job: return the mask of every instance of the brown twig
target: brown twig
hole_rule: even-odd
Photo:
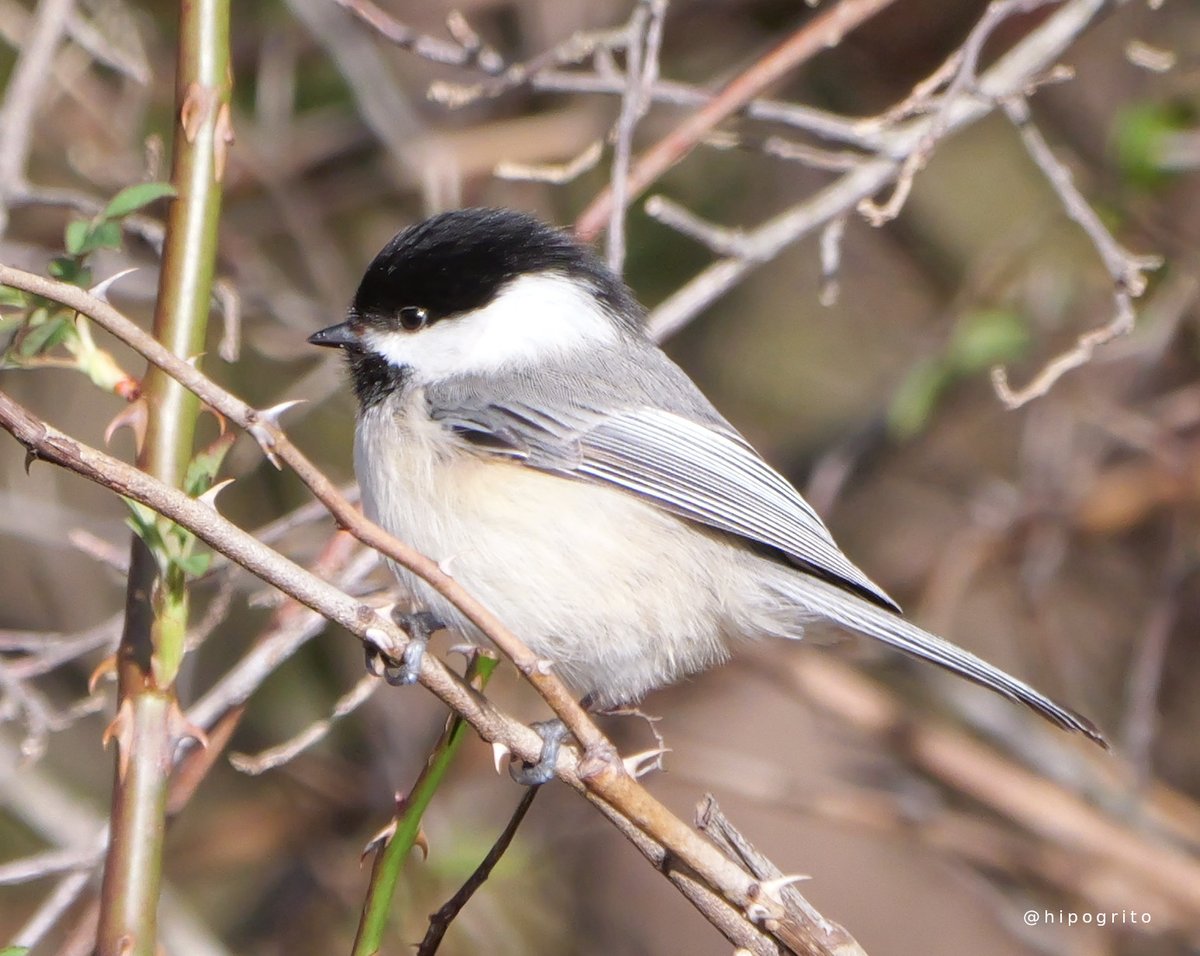
[[[787,670],[772,669],[773,678],[781,677],[822,710],[835,714],[863,732],[890,741],[899,753],[921,770],[1030,831],[1142,883],[1200,922],[1200,861],[1168,840],[1138,832],[1137,826],[1115,819],[1094,805],[1089,798],[1073,792],[1040,774],[1015,764],[958,729],[929,720],[912,720],[899,700],[843,664],[828,658],[809,654],[796,656]]]
[[[1159,256],[1133,254],[1119,244],[1075,184],[1070,170],[1057,158],[1032,120],[1027,101],[1018,95],[1003,100],[1001,105],[1006,115],[1016,127],[1029,154],[1061,201],[1069,217],[1079,225],[1094,246],[1113,284],[1114,315],[1107,323],[1080,336],[1073,347],[1050,361],[1024,387],[1014,390],[1009,385],[1006,369],[999,365],[992,370],[993,385],[1002,402],[1010,409],[1015,409],[1044,394],[1067,372],[1089,362],[1097,349],[1131,332],[1135,319],[1133,299],[1142,295],[1147,285],[1146,271],[1158,268],[1163,263]]]
[[[29,449],[30,455],[56,463],[161,513],[256,575],[390,655],[397,656],[407,640],[389,619],[304,570],[221,517],[210,505],[190,497],[117,460],[50,428],[0,392],[0,424]],[[682,863],[728,903],[712,904],[712,893],[701,891],[687,896],[723,932],[730,907],[741,912],[745,923],[754,915],[782,941],[811,956],[830,956],[827,950],[805,948],[809,933],[800,916],[785,909],[777,899],[764,895],[760,883],[698,836],[627,774],[609,743],[588,720],[598,742],[586,745],[582,759],[569,747],[560,752],[557,774],[597,806],[613,810],[606,814],[656,866],[672,869]],[[532,763],[539,755],[542,741],[532,730],[499,713],[431,655],[425,656],[419,681],[467,720],[485,740],[502,742],[516,755]],[[507,654],[518,641],[434,566],[428,581],[481,624],[481,629]],[[427,562],[350,510],[345,517],[355,534],[388,555],[423,570]],[[225,405],[238,401],[201,376],[199,386]],[[276,430],[271,450],[305,461]],[[551,676],[534,663],[526,674],[541,691]],[[15,270],[0,267],[0,281],[8,282]]]
[[[504,70],[504,63],[495,50],[484,44],[460,13],[451,13],[447,25],[453,37],[452,41],[441,40],[415,31],[369,0],[333,0],[336,4],[351,14],[384,39],[431,62],[466,67],[475,67],[487,74],[494,75]]]
[[[712,302],[734,287],[753,269],[777,256],[783,249],[850,211],[902,174],[904,163],[936,123],[933,116],[921,116],[881,133],[876,156],[872,156],[828,186],[757,227],[741,233],[739,255],[720,253],[720,238],[714,248],[722,256],[661,303],[648,317],[649,329],[658,339],[671,335]],[[1024,92],[1032,78],[1050,67],[1066,48],[1106,7],[1106,0],[1069,0],[1027,35],[980,76],[975,88],[944,104],[944,135],[965,127],[991,112],[999,101]]]
[[[8,219],[8,197],[24,182],[26,165],[31,145],[35,118],[42,90],[51,75],[50,64],[66,29],[75,0],[42,0],[37,7],[33,28],[20,49],[15,67],[7,83],[3,102],[0,106],[0,235],[6,230]]]
[[[639,0],[627,27],[625,75],[626,87],[622,96],[620,113],[614,132],[614,153],[610,181],[610,187],[615,198],[610,210],[607,234],[607,263],[618,274],[622,271],[625,257],[625,220],[626,196],[633,137],[638,122],[645,113],[648,103],[645,91],[657,78],[659,66],[658,62],[667,0]]]
[[[842,0],[799,28],[788,38],[726,85],[719,94],[683,121],[665,137],[638,158],[629,174],[625,203],[632,202],[663,174],[700,144],[709,132],[795,68],[823,50],[837,44],[847,33],[891,4],[894,0]],[[583,240],[592,241],[610,220],[616,195],[610,185],[600,193],[576,219],[575,232]]]
[[[500,835],[478,866],[455,894],[431,916],[428,929],[417,949],[417,956],[435,956],[448,927],[471,898],[484,883],[509,846],[541,787],[528,787]]]

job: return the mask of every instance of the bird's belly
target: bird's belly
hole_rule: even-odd
[[[723,538],[700,533],[691,525],[620,490],[539,472],[520,464],[478,457],[429,422],[410,428],[393,418],[372,422],[364,415],[357,438],[356,463],[366,514],[394,535],[436,561],[581,692],[593,692],[605,705],[634,701],[651,689],[724,660],[728,638],[741,627],[738,613],[748,586],[742,552]],[[395,569],[417,605],[434,611],[448,625],[475,639],[480,636],[447,601],[410,573]],[[386,457],[369,450],[395,449]]]

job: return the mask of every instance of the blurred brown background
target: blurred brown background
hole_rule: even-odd
[[[1095,254],[999,114],[939,144],[898,220],[877,230],[854,216],[847,225],[837,304],[821,306],[816,239],[789,248],[692,322],[667,347],[737,426],[815,502],[848,554],[920,621],[1093,717],[1114,741],[1116,756],[1103,759],[984,692],[845,640],[824,651],[779,644],[745,647],[733,664],[647,700],[672,753],[648,786],[687,819],[705,791],[785,870],[812,875],[804,893],[874,954],[1165,954],[1196,951],[1200,911],[1151,887],[1144,873],[1162,854],[1200,866],[1200,709],[1195,546],[1200,440],[1196,294],[1200,195],[1200,6],[1127,3],[1105,15],[1064,56],[1078,75],[1035,94],[1034,119],[1124,245],[1167,258],[1139,305],[1139,328],[1023,410],[1005,411],[987,381],[992,335],[1003,339],[1017,383],[1111,312],[1110,284]],[[220,273],[241,299],[244,345],[236,364],[217,358],[217,327],[205,369],[254,404],[307,398],[285,421],[294,440],[340,481],[349,481],[353,404],[336,361],[305,346],[305,335],[340,316],[366,263],[396,230],[438,207],[512,205],[568,225],[608,178],[608,160],[565,186],[495,179],[498,162],[565,162],[604,134],[616,117],[618,98],[516,91],[454,112],[425,98],[431,81],[475,78],[391,47],[326,0],[235,5],[236,142],[227,179]],[[445,714],[423,690],[386,688],[321,743],[281,768],[249,778],[222,761],[169,833],[166,938],[169,953],[345,953],[366,882],[358,854],[420,767]],[[551,786],[496,874],[446,937],[443,953],[722,954],[730,948],[611,828],[569,791]],[[36,127],[29,180],[105,199],[156,168],[172,112],[173,6],[93,0],[76,14],[100,34],[109,62],[75,41],[60,49]],[[44,464],[25,475],[21,448],[0,440],[0,629],[75,635],[119,613],[123,578],[79,543],[79,532],[126,551],[121,502]],[[857,117],[899,102],[961,42],[986,4],[902,0],[788,78],[772,95]],[[50,735],[40,760],[18,760],[28,721],[10,702],[0,732],[0,860],[52,845],[30,818],[44,809],[67,845],[105,816],[112,767],[98,740],[111,711],[111,688],[101,685],[106,707]],[[390,952],[403,953],[490,845],[519,794],[474,739],[427,819],[430,860],[411,862]],[[770,125],[736,119],[742,149],[700,148],[652,189],[721,224],[750,227],[809,195],[832,176],[754,148]],[[718,86],[812,15],[796,3],[673,1],[666,20],[663,77]],[[362,648],[332,627],[285,663],[252,700],[231,749],[256,753],[319,720],[362,673]],[[458,9],[507,59],[525,59],[579,30],[623,24],[631,4],[606,0],[473,0]],[[1038,823],[962,783],[974,742],[1017,772],[979,771],[999,791],[1024,787],[1037,808],[1051,805],[1018,771],[1058,782],[1135,842],[1127,867],[1112,863],[1102,831],[1072,836],[1071,812]],[[92,445],[123,404],[68,371],[0,371],[0,386]],[[702,246],[649,219],[636,203],[630,212],[627,280],[651,308],[712,257]],[[261,586],[236,576],[229,610],[192,656],[182,686],[185,703],[198,697],[244,653],[271,613]],[[295,478],[271,469],[243,437],[232,453],[222,511],[245,527],[258,528],[307,500]],[[869,734],[853,718],[855,672],[880,680],[916,726],[960,726],[967,747],[942,763],[914,757],[911,737]],[[41,271],[76,212],[32,198],[14,205],[0,260]],[[129,314],[145,321],[154,289],[154,251],[131,235],[123,252],[98,257],[96,275],[141,265],[113,296]],[[86,696],[86,677],[106,652],[102,642],[33,682],[56,714]],[[1023,912],[1116,910],[1148,911],[1149,925],[1026,926]],[[25,921],[52,883],[0,886],[0,943]],[[385,7],[414,28],[442,37],[449,4],[391,2]],[[537,701],[507,671],[493,685],[495,698],[527,719],[543,717]],[[284,538],[285,553],[310,561],[330,528],[318,521]],[[6,65],[31,13],[10,0],[0,3]],[[683,113],[656,105],[639,128],[636,145],[649,146]],[[1049,11],[1006,21],[988,51],[1013,44]],[[1174,55],[1165,73],[1130,62],[1132,40]],[[640,720],[607,724],[630,750],[652,745]],[[199,588],[197,620],[219,589]],[[118,432],[112,448],[129,457],[129,432]],[[832,688],[823,705],[805,681]]]

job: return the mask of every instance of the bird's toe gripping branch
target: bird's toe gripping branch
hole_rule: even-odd
[[[430,636],[437,631],[444,628],[444,624],[431,612],[421,611],[409,613],[393,612],[392,617],[396,624],[406,632],[410,639],[399,660],[390,657],[368,641],[365,645],[366,668],[371,674],[384,677],[392,686],[404,686],[418,682],[422,663]]]
[[[562,720],[556,719],[532,723],[531,727],[542,740],[542,750],[536,763],[516,762],[509,765],[510,777],[520,785],[534,787],[542,785],[554,777],[559,751],[569,732]]]

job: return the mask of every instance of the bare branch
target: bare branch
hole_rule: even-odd
[[[745,255],[727,256],[709,266],[656,308],[649,317],[649,330],[658,338],[666,338],[734,286],[754,267],[774,257],[783,249],[849,211],[900,176],[905,162],[933,126],[934,118],[924,115],[885,133],[878,153],[822,190],[745,234]],[[944,104],[947,135],[966,126],[990,113],[1000,99],[1024,93],[1030,78],[1049,68],[1067,47],[1104,9],[1106,0],[1069,0],[982,74],[976,85],[978,93],[968,92]]]
[[[840,290],[838,275],[841,261],[842,247],[846,224],[846,217],[830,220],[820,234],[820,250],[821,282],[819,297],[820,304],[828,308],[836,303]]]
[[[495,51],[486,46],[460,13],[452,12],[446,25],[452,35],[453,41],[440,40],[413,30],[368,0],[334,0],[337,5],[348,11],[381,37],[396,45],[432,62],[468,67],[474,66],[486,73],[494,75],[504,69],[504,63]]]
[[[639,828],[651,838],[649,844],[630,836],[652,859],[666,849],[739,910],[779,924],[773,933],[788,944],[806,939],[809,933],[774,903],[764,909],[758,884],[661,805],[628,774],[613,748],[565,689],[509,631],[434,564],[363,519],[287,439],[278,426],[211,382],[190,364],[177,359],[112,308],[79,289],[0,266],[0,282],[22,288],[30,287],[94,316],[97,324],[115,333],[184,384],[243,427],[257,426],[261,438],[330,506],[338,520],[357,537],[415,572],[446,596],[510,658],[570,727],[583,748],[582,758],[570,747],[560,752],[557,774],[596,804],[610,806],[634,826],[621,828],[628,835]],[[191,531],[210,546],[390,656],[397,656],[407,641],[391,621],[284,558],[220,516],[212,508],[165,485],[146,474],[54,430],[0,393],[0,422],[38,458],[47,459],[145,504]],[[419,680],[473,725],[485,740],[503,742],[514,754],[532,763],[542,750],[536,733],[497,712],[431,655],[425,656]],[[688,896],[707,914],[705,894]]]
[[[937,142],[944,137],[950,127],[951,112],[962,97],[978,94],[978,67],[983,48],[994,32],[1007,18],[1029,12],[1060,0],[992,0],[983,15],[969,33],[965,41],[930,77],[918,84],[913,93],[895,109],[885,115],[884,122],[890,122],[915,113],[932,112],[933,119],[906,158],[891,196],[882,206],[869,198],[862,200],[858,208],[871,225],[880,226],[896,217],[910,194],[915,176],[926,164]],[[944,83],[946,89],[934,107],[934,94]]]
[[[628,34],[627,25],[612,30],[584,31],[578,32],[526,62],[509,65],[491,79],[467,85],[444,82],[433,83],[428,90],[429,99],[456,110],[484,98],[493,98],[534,81],[541,73],[552,68],[581,62],[599,53],[624,49]]]
[[[1093,244],[1113,283],[1114,314],[1108,323],[1080,336],[1073,347],[1046,364],[1025,387],[1015,390],[1009,386],[1006,369],[998,366],[992,370],[992,380],[996,393],[1008,408],[1014,409],[1044,394],[1067,372],[1089,362],[1097,349],[1130,332],[1134,326],[1135,316],[1132,299],[1144,293],[1147,283],[1146,271],[1158,268],[1163,263],[1159,256],[1133,254],[1120,246],[1075,184],[1070,170],[1057,158],[1032,120],[1026,100],[1018,95],[1003,100],[1001,105],[1005,113],[1017,128],[1029,154],[1062,202],[1068,216],[1080,226]]]
[[[22,859],[0,864],[0,885],[4,885],[35,881],[50,875],[93,868],[102,857],[102,853],[94,849],[85,851],[75,850],[51,850]]]
[[[610,183],[614,199],[610,213],[607,234],[607,263],[618,275],[623,269],[625,253],[625,222],[626,192],[633,137],[638,121],[646,112],[648,101],[645,90],[656,81],[659,68],[658,60],[662,37],[662,28],[667,5],[666,0],[640,0],[627,26],[626,55],[626,89],[622,96],[620,113],[614,133],[614,153]]]
[[[80,871],[73,873],[61,880],[55,888],[26,922],[14,935],[11,940],[14,946],[31,948],[37,945],[57,924],[87,888],[93,877],[91,872]]]
[[[336,722],[354,711],[372,697],[383,684],[375,675],[367,675],[359,680],[352,689],[338,699],[330,716],[315,722],[289,740],[254,755],[235,753],[230,754],[230,762],[237,770],[249,775],[258,775],[287,763],[325,738]]]
[[[743,257],[750,255],[751,251],[746,235],[742,230],[720,227],[697,216],[665,196],[656,195],[649,198],[644,205],[644,211],[652,218],[703,244],[713,251],[721,255]]]
[[[764,122],[777,123],[810,133],[821,138],[854,146],[872,153],[884,144],[875,119],[852,119],[805,105],[765,99],[752,99],[733,114]],[[621,95],[624,89],[623,78],[581,71],[548,71],[535,76],[531,82],[533,89],[545,92]],[[660,80],[646,91],[652,103],[700,109],[720,95],[699,87],[674,81]]]
[[[564,163],[555,165],[530,165],[511,162],[504,162],[497,166],[493,173],[497,178],[554,184],[564,184],[572,181],[598,164],[603,152],[603,141],[598,139],[592,142],[578,155]]]
[[[715,97],[691,115],[638,159],[629,176],[627,202],[633,201],[667,170],[686,156],[721,122],[741,109],[765,89],[819,52],[837,43],[854,28],[888,6],[894,0],[843,0],[803,25],[781,44],[734,79]],[[592,240],[608,222],[616,197],[611,186],[599,194],[576,219],[575,232],[582,240]]]
[[[41,0],[38,5],[32,30],[20,50],[12,75],[7,84],[3,102],[0,106],[0,235],[6,230],[8,218],[8,195],[25,180],[25,169],[31,145],[34,120],[42,91],[51,74],[50,63],[62,38],[74,6],[74,0]]]
[[[417,956],[434,956],[450,924],[474,894],[486,881],[510,844],[541,787],[528,787],[502,832],[479,865],[459,890],[431,916],[428,930],[417,950]]]

